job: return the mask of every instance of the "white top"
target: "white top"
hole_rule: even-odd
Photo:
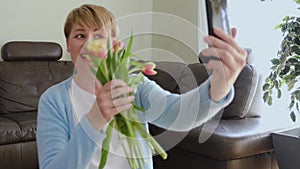
[[[71,102],[74,122],[74,126],[78,125],[83,116],[89,112],[95,102],[96,96],[86,91],[81,88],[75,83],[74,79],[72,79],[71,86],[69,89],[69,94]],[[119,143],[118,135],[117,131],[114,130],[110,146],[110,149],[105,167],[105,169],[115,169],[119,168],[126,169],[130,169],[130,167],[126,158],[120,142]],[[98,169],[98,166],[100,162],[101,152],[102,142],[97,144],[99,148],[94,155],[89,166],[89,169]],[[107,126],[106,124],[103,129],[103,131],[105,131]]]

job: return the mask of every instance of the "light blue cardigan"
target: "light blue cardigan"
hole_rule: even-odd
[[[106,136],[104,132],[99,132],[92,127],[86,115],[82,118],[80,123],[74,127],[74,123],[68,90],[70,86],[72,77],[51,87],[43,93],[40,99],[38,109],[37,132],[37,139],[39,163],[41,169],[84,169],[88,167],[92,157],[98,148],[97,144],[101,143]],[[174,130],[184,131],[199,126],[217,114],[220,109],[229,104],[232,100],[234,95],[234,91],[232,86],[230,93],[218,103],[212,102],[209,96],[209,91],[210,81],[208,80],[200,86],[183,95],[172,94],[162,89],[154,81],[146,80],[147,81],[139,86],[135,96],[135,103],[148,111],[139,114],[141,121],[145,122],[145,126],[148,128],[147,121],[158,126]],[[153,168],[151,152],[145,145],[142,150],[146,155],[146,162],[144,168],[149,169]]]

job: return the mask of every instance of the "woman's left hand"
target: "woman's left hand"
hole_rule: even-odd
[[[237,32],[235,28],[232,29],[232,36],[228,35],[223,31],[215,27],[214,33],[217,37],[209,35],[205,37],[205,41],[207,42],[210,47],[203,50],[201,53],[204,57],[215,57],[219,59],[210,59],[207,64],[207,68],[213,71],[211,78],[210,96],[213,101],[219,101],[226,96],[229,92],[232,86],[246,63],[247,52],[237,44],[235,40],[236,32]]]

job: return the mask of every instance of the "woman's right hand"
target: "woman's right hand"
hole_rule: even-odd
[[[115,115],[119,113],[127,110],[131,108],[131,103],[134,99],[134,96],[125,96],[128,94],[134,91],[133,90],[133,89],[128,86],[124,81],[116,79],[106,83],[104,86],[99,87],[99,88],[96,94],[96,100],[93,106],[88,115],[88,118],[92,124],[94,128],[96,128],[99,132],[105,124],[112,119]]]

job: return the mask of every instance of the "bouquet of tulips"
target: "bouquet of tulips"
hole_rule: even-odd
[[[155,64],[151,62],[144,63],[136,61],[132,58],[131,48],[133,40],[133,36],[131,35],[126,49],[121,41],[117,42],[114,38],[112,42],[109,38],[107,43],[101,39],[94,39],[88,42],[86,49],[88,56],[91,61],[91,65],[90,68],[102,85],[114,79],[121,79],[131,87],[135,89],[144,79],[143,73],[150,75],[156,75]],[[143,139],[151,149],[153,154],[156,152],[161,155],[162,159],[167,159],[167,154],[163,149],[151,135],[140,121],[137,114],[137,111],[145,111],[141,108],[132,103],[132,107],[128,110],[117,115],[111,120],[105,132],[107,136],[103,141],[102,148],[101,160],[99,165],[99,169],[103,169],[106,163],[108,155],[110,143],[111,142],[113,129],[118,131],[119,136],[125,136],[126,139],[121,139],[123,151],[124,151],[129,164],[132,169],[142,169],[145,162],[138,139]],[[131,74],[139,71],[139,73],[132,75]],[[128,146],[124,146],[126,142]]]

